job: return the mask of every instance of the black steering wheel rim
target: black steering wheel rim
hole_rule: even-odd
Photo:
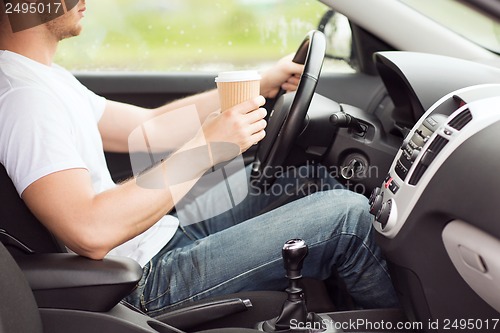
[[[281,91],[277,95],[275,103],[270,114],[266,131],[266,137],[260,142],[252,172],[252,181],[260,187],[264,188],[273,183],[282,165],[290,151],[293,143],[300,133],[303,127],[303,123],[317,86],[322,67],[326,49],[326,38],[322,32],[314,30],[307,34],[294,56],[293,61],[304,65],[303,72],[296,92],[288,93]]]

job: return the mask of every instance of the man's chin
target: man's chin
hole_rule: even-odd
[[[78,25],[75,29],[73,37],[79,36],[82,32],[83,31],[83,27],[82,25]]]
[[[74,28],[73,29],[66,32],[57,36],[59,40],[60,41],[74,37],[79,36],[81,33],[83,29],[83,27],[79,25]]]

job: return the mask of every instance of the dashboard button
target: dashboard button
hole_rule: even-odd
[[[420,153],[421,149],[420,147],[415,149],[414,149],[411,154],[410,158],[411,162],[414,162]]]
[[[388,187],[390,191],[394,194],[396,194],[400,187],[399,186],[396,181],[392,180]]]

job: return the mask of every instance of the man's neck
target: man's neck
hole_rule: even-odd
[[[15,33],[15,39],[13,33],[5,34],[0,40],[0,49],[10,51],[21,55],[31,59],[44,65],[51,66],[58,46],[58,41],[52,39],[41,29],[31,29]]]

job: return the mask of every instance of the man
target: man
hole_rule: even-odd
[[[111,253],[131,257],[140,263],[145,273],[137,288],[126,300],[154,316],[182,304],[210,296],[247,290],[282,289],[285,285],[279,249],[286,240],[301,237],[309,244],[310,254],[304,266],[304,275],[324,279],[336,268],[356,301],[363,307],[389,307],[397,304],[385,264],[372,238],[371,220],[364,197],[345,190],[324,191],[259,216],[257,212],[274,200],[272,196],[249,196],[233,210],[202,222],[180,226],[177,217],[168,214],[174,209],[177,199],[183,197],[204,173],[218,163],[230,160],[264,138],[266,110],[260,108],[265,102],[264,97],[274,97],[279,89],[294,90],[303,67],[284,58],[273,69],[262,74],[261,89],[262,95],[220,113],[216,91],[211,91],[177,101],[153,110],[106,100],[87,90],[68,72],[52,63],[59,41],[80,34],[86,1],[80,0],[76,6],[63,16],[28,29],[14,32],[7,16],[2,14],[0,27],[0,157],[23,200],[40,221],[71,250],[83,256],[98,260]],[[177,151],[140,176],[118,185],[113,184],[102,151],[129,152],[130,134],[148,124],[148,138],[166,144],[163,148]],[[163,129],[164,122],[155,120],[189,106],[195,109],[202,124],[201,130],[173,135]],[[165,186],[149,188],[140,184],[150,178],[163,181]],[[226,143],[230,150],[212,149],[218,143]],[[187,161],[183,156],[190,151],[206,152],[194,155]],[[187,172],[179,180],[179,171]]]

